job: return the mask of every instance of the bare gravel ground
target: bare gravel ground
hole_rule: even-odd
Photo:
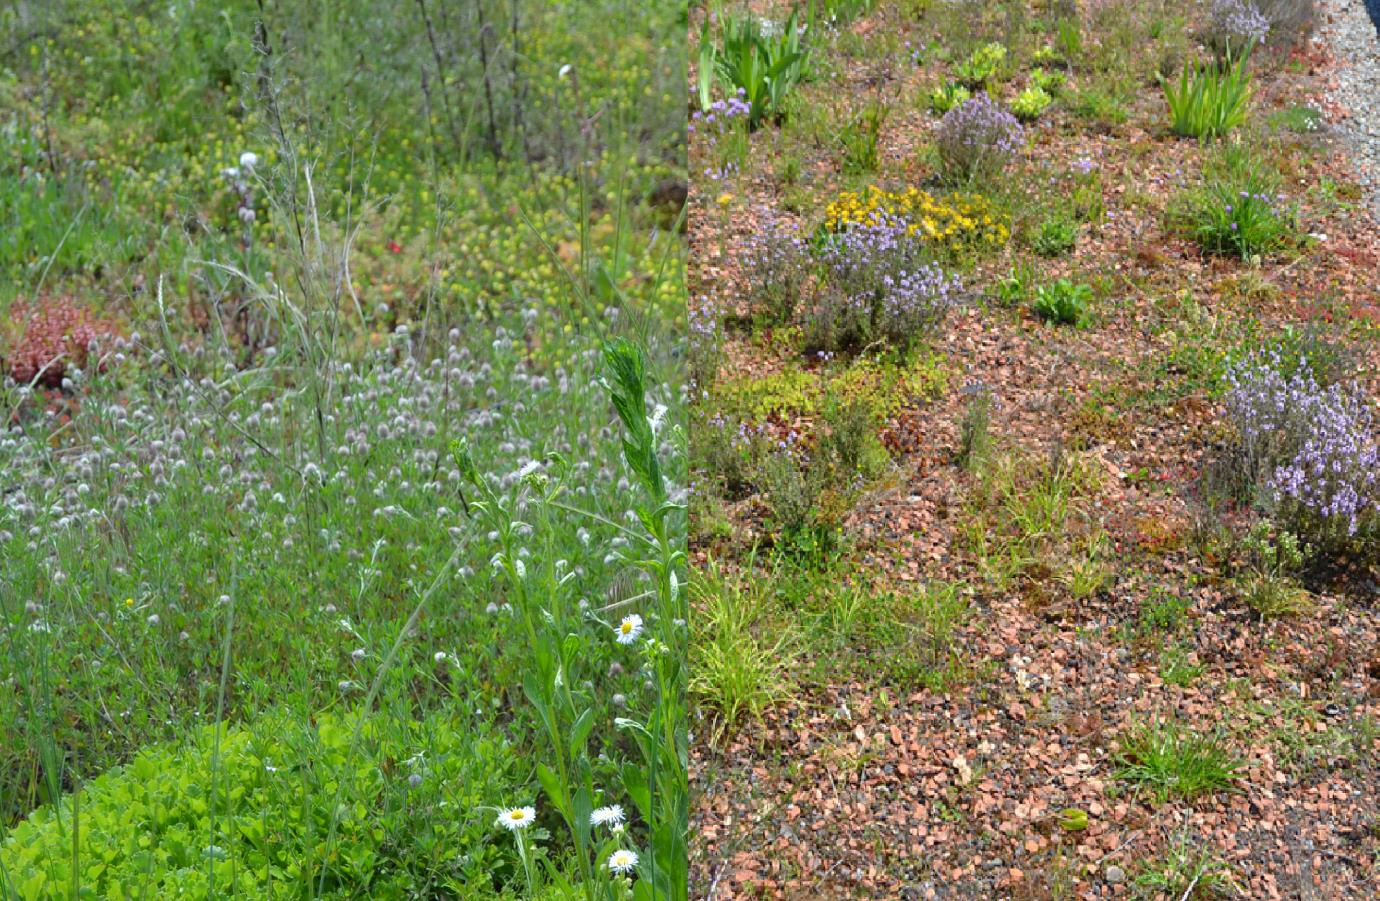
[[[1341,131],[1350,146],[1360,182],[1369,189],[1371,215],[1380,223],[1380,37],[1363,0],[1319,0],[1320,19],[1318,37],[1337,59],[1338,66],[1326,92],[1328,120]]]

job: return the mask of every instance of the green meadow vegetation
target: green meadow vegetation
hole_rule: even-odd
[[[684,7],[673,3],[385,0],[322,4],[19,2],[0,8],[0,646],[0,898],[685,898],[687,813],[685,450],[683,376],[685,114]]]

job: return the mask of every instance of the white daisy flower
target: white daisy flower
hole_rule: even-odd
[[[633,644],[643,631],[643,620],[641,616],[636,614],[630,614],[622,619],[616,629],[616,639],[621,644]]]
[[[611,854],[608,860],[609,870],[614,873],[625,874],[631,872],[637,864],[638,856],[635,852],[625,849],[619,849]]]
[[[619,805],[611,805],[595,809],[591,815],[591,826],[617,826],[624,822],[625,816],[623,808]]]
[[[247,151],[242,153],[239,159],[240,168],[247,171],[252,171],[259,159],[256,153]]]
[[[531,805],[518,808],[510,808],[501,811],[495,824],[513,831],[529,827],[535,818],[535,810]]]

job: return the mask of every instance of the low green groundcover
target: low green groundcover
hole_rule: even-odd
[[[107,772],[58,804],[37,809],[6,836],[0,848],[0,898],[25,900],[72,897],[107,899],[235,897],[239,899],[329,897],[468,897],[499,895],[504,877],[512,876],[510,838],[493,830],[491,807],[520,800],[503,795],[515,781],[513,749],[488,729],[438,718],[400,722],[380,714],[366,724],[354,749],[354,720],[322,715],[312,724],[274,715],[245,728],[204,728],[186,743],[147,748],[126,766]]]

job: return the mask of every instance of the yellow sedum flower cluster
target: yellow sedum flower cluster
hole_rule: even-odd
[[[989,199],[981,195],[956,195],[940,198],[912,187],[899,191],[887,191],[872,184],[861,192],[845,191],[826,207],[824,227],[828,232],[838,232],[855,225],[877,225],[888,219],[899,219],[907,223],[909,233],[950,253],[1000,247],[1010,239],[1010,227],[1005,217],[999,213]]]

